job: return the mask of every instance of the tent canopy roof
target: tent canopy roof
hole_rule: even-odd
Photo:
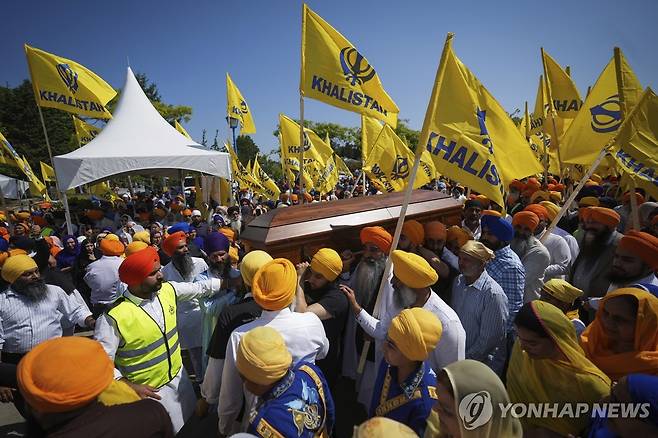
[[[175,169],[194,171],[226,178],[231,178],[230,159],[228,154],[209,150],[181,134],[164,119],[153,106],[144,93],[130,68],[128,66],[125,84],[113,117],[96,137],[86,145],[70,153],[54,157],[54,165],[60,190],[66,190],[121,174],[131,173],[152,174],[161,174],[169,169],[172,174]]]

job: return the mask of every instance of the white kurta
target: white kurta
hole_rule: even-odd
[[[174,429],[176,433],[182,428],[186,421],[193,413],[196,402],[196,397],[191,383],[182,366],[181,369],[174,379],[157,390],[161,398],[160,402],[170,415]],[[116,327],[114,321],[105,314],[101,314],[96,324],[94,338],[99,341],[107,353],[113,361],[118,347],[123,341],[120,332]],[[219,291],[222,283],[216,279],[195,283],[171,283],[175,290],[179,303],[200,297],[210,296]],[[161,306],[155,298],[149,299],[142,299],[126,291],[124,296],[140,307],[157,323],[161,330],[164,330],[164,317]],[[115,368],[115,380],[122,377],[121,371]]]
[[[544,278],[544,283],[553,278],[564,279],[568,273],[572,262],[570,249],[565,239],[553,233],[551,233],[543,243],[549,253],[550,259],[550,265],[545,269]]]

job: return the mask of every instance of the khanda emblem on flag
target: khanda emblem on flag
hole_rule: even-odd
[[[608,97],[604,102],[590,108],[591,120],[591,126],[594,131],[598,133],[607,133],[616,131],[622,123],[620,107],[619,95],[617,94]]]
[[[362,84],[368,81],[374,77],[376,73],[374,69],[362,55],[353,47],[344,47],[340,52],[340,61],[343,72],[347,81],[349,81],[351,85]]]
[[[493,143],[489,135],[488,130],[486,124],[486,110],[481,110],[478,108],[476,112],[479,125],[480,129],[480,135],[485,136],[485,137],[482,141],[483,145],[487,146],[490,154],[494,154]]]
[[[248,112],[248,108],[245,100],[242,100],[240,104],[240,110],[242,113],[243,114],[247,114]]]
[[[392,172],[393,176],[393,179],[406,179],[409,174],[409,167],[408,158],[398,155],[395,162]]]
[[[72,93],[76,93],[78,89],[78,74],[66,63],[58,64],[56,68],[61,78],[67,87]]]

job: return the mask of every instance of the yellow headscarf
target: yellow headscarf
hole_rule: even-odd
[[[310,266],[312,270],[322,275],[328,281],[334,281],[340,274],[342,272],[343,266],[342,260],[335,250],[328,248],[323,248],[318,250],[311,261]]]
[[[558,300],[568,304],[573,304],[575,300],[583,295],[583,291],[577,288],[564,280],[555,278],[548,281],[542,286],[542,290],[545,291]]]
[[[587,358],[578,343],[572,323],[558,308],[546,302],[536,300],[529,303],[537,318],[567,360],[533,359],[522,349],[519,341],[515,341],[507,374],[507,389],[512,403],[557,403],[561,408],[564,404],[577,402],[594,403],[610,393],[611,380]],[[542,427],[564,435],[580,433],[588,424],[590,418],[585,415],[578,418],[521,418],[524,427]]]
[[[441,338],[442,332],[442,325],[439,319],[431,312],[423,308],[416,307],[402,310],[391,322],[387,335],[406,358],[413,361],[424,361],[434,349]]]
[[[415,289],[425,288],[435,284],[438,280],[438,275],[425,259],[419,255],[399,250],[395,250],[392,254],[393,268],[394,275],[404,284],[409,287]]]
[[[284,340],[278,331],[270,327],[263,326],[254,328],[242,336],[236,356],[236,366],[240,373],[249,381],[262,385],[272,384],[285,376],[292,362],[292,357],[287,348]]]
[[[292,303],[295,294],[297,282],[297,275],[295,267],[289,260],[282,258],[277,258],[266,264],[259,269],[253,277],[252,288],[254,299],[259,306],[266,310],[274,311],[283,309]]]

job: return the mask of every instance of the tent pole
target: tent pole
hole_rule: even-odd
[[[70,235],[74,234],[73,233],[71,218],[70,209],[69,207],[67,195],[65,191],[61,192],[58,192],[61,196],[62,201],[64,205],[65,211],[65,217],[67,229],[68,234]]]

